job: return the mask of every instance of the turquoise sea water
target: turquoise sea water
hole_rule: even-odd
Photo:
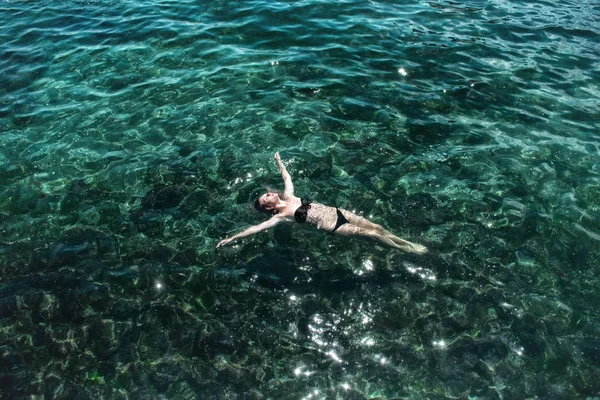
[[[69,1],[1,1],[0,7],[0,399],[585,399],[600,395],[600,156],[600,3],[594,0],[525,2],[501,0],[446,1]],[[265,218],[250,209],[265,185],[282,184],[272,155],[279,150],[295,182],[297,194],[359,212],[407,239],[430,247],[429,255],[416,256],[362,242],[346,240],[302,226],[284,226],[215,251],[217,241]]]

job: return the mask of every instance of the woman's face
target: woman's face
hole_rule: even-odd
[[[277,205],[279,201],[279,197],[277,193],[271,192],[267,192],[267,193],[261,196],[259,201],[261,205],[268,209],[272,209],[275,205]]]

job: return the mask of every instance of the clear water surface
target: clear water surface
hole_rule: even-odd
[[[0,398],[15,399],[573,399],[594,398],[600,394],[599,248],[600,222],[600,3],[594,0],[536,1],[481,0],[465,1],[102,1],[1,1],[0,17]],[[217,240],[264,219],[249,207],[264,185],[278,186],[281,182],[272,156],[279,150],[294,178],[298,194],[360,212],[409,240],[429,246],[428,256],[408,255],[360,241],[348,241],[300,226],[284,226],[215,251]]]

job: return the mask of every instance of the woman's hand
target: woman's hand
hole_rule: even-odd
[[[274,156],[275,159],[279,167],[279,168],[282,172],[285,171],[285,166],[282,160],[281,160],[279,152],[276,152]]]
[[[223,246],[227,244],[233,240],[233,238],[227,238],[222,240],[217,244],[216,248],[217,246],[217,248]]]
[[[276,160],[279,168],[281,172],[285,171],[285,167],[280,157],[279,151],[278,153],[277,151],[274,156],[274,157]]]
[[[279,168],[282,174],[282,177],[284,181],[285,185],[285,189],[284,193],[285,197],[293,196],[294,190],[293,184],[290,176],[285,166],[280,157],[280,156],[279,152],[276,152],[274,156],[277,162]]]

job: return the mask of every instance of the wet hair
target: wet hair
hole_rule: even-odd
[[[280,212],[276,209],[269,210],[265,208],[265,206],[260,204],[260,197],[262,194],[256,200],[254,203],[254,207],[257,211],[270,215],[274,215],[279,213]],[[276,193],[282,200],[285,196],[280,191],[271,189],[270,187],[264,186],[264,187],[267,192]]]

